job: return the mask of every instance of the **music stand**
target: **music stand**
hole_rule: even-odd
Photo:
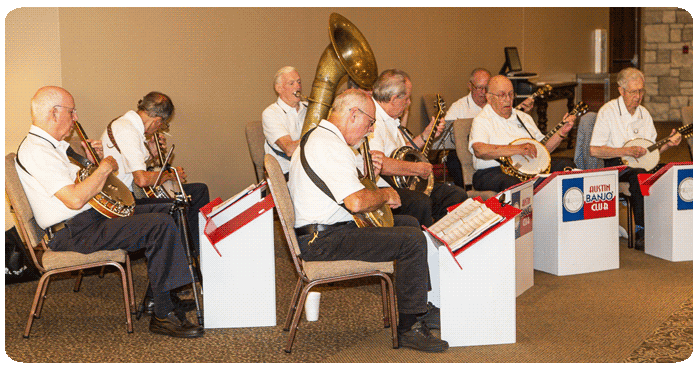
[[[169,214],[177,216],[178,223],[183,234],[184,247],[188,262],[188,266],[192,282],[193,295],[196,306],[196,313],[199,325],[203,326],[204,322],[199,297],[197,293],[195,271],[200,280],[202,276],[199,266],[192,254],[192,245],[189,227],[186,215],[187,209],[189,206],[189,197],[185,191],[178,173],[169,163],[173,153],[175,145],[172,145],[168,152],[160,170],[155,184],[158,184],[164,172],[172,169],[181,192],[176,194]]]

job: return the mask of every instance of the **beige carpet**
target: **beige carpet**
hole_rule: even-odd
[[[136,321],[134,334],[126,333],[115,273],[109,273],[103,279],[91,274],[85,278],[81,292],[72,292],[73,279],[58,280],[51,285],[42,318],[35,321],[30,340],[21,338],[36,282],[5,286],[5,353],[13,360],[21,362],[625,362],[651,362],[687,358],[692,350],[692,338],[681,338],[681,353],[675,344],[653,340],[656,331],[692,333],[692,262],[671,263],[627,248],[620,239],[620,269],[581,275],[559,277],[535,271],[535,285],[517,298],[517,342],[513,344],[452,348],[444,354],[426,354],[407,349],[392,349],[389,329],[382,329],[379,287],[370,280],[354,286],[335,285],[324,290],[321,297],[321,316],[319,322],[309,323],[302,319],[292,354],[282,351],[287,335],[281,328],[285,316],[294,279],[294,272],[284,244],[279,242],[276,249],[277,289],[277,327],[208,330],[204,338],[190,340],[154,335],[148,331],[148,320]],[[145,261],[137,260],[134,268],[137,297],[145,290]],[[674,321],[681,329],[668,330],[668,319],[684,307],[691,310],[682,321]]]

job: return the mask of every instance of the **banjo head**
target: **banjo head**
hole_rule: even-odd
[[[518,145],[528,143],[533,144],[537,150],[537,155],[535,158],[531,158],[520,155],[515,155],[511,156],[511,163],[513,168],[519,172],[528,175],[535,175],[549,172],[551,161],[550,153],[541,143],[535,140],[527,138],[522,138],[509,143],[512,145]]]
[[[658,150],[651,151],[653,152],[648,152],[644,155],[638,158],[630,156],[623,156],[622,159],[623,164],[627,165],[634,168],[643,168],[647,171],[651,170],[659,163],[660,159],[660,154]],[[636,138],[625,143],[623,147],[628,147],[637,146],[647,148],[655,143],[643,138]]]

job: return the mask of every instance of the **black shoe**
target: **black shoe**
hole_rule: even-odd
[[[196,307],[196,302],[192,299],[180,299],[176,294],[171,294],[171,299],[176,308],[184,312],[188,312],[194,310]],[[155,306],[154,299],[151,297],[145,296],[143,301],[139,307],[136,313],[136,319],[139,320],[142,315],[153,315]]]
[[[398,335],[399,347],[406,347],[426,352],[445,352],[449,347],[448,343],[435,337],[431,334],[430,330],[422,321],[418,321],[408,330]]]
[[[440,330],[440,309],[436,307],[430,302],[427,303],[428,311],[424,314],[416,319],[419,321],[423,321],[429,329],[434,330]]]
[[[644,245],[645,243],[643,235],[642,237],[637,237],[635,241],[635,246],[633,247],[637,250],[644,251]]]
[[[151,318],[149,330],[154,333],[166,335],[174,337],[185,338],[194,338],[204,336],[204,331],[203,327],[191,323],[185,318],[180,319],[176,311],[171,311],[163,320],[154,315]]]

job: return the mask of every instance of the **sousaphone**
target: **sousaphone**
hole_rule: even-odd
[[[308,131],[317,125],[322,119],[326,119],[333,102],[338,83],[343,76],[348,75],[361,89],[370,90],[378,75],[375,57],[367,41],[357,27],[344,17],[336,13],[332,13],[329,20],[329,30],[330,43],[320,57],[312,87],[311,93],[308,98],[309,103],[302,130],[301,137]]]

